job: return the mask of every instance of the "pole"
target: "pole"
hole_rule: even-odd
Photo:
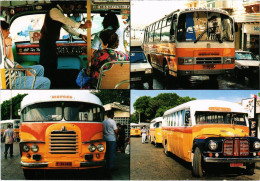
[[[91,28],[87,28],[87,66],[91,66]],[[91,0],[87,0],[87,20],[91,20]]]

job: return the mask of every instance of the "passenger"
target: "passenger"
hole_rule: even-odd
[[[124,153],[125,141],[125,130],[123,126],[119,123],[117,123],[118,132],[117,137],[117,151]]]
[[[117,61],[129,61],[129,57],[127,53],[123,53],[119,51],[115,51],[115,50],[118,46],[118,35],[112,30],[105,30],[100,33],[100,37],[103,49],[101,50],[95,51],[93,56],[91,60],[91,66],[87,69],[87,73],[91,78],[86,87],[89,88],[95,88],[97,84],[99,77],[99,70],[102,66],[104,64],[108,62]],[[112,65],[110,67],[106,67],[105,69],[109,69]]]
[[[10,157],[13,157],[13,143],[15,139],[14,131],[13,131],[11,127],[13,126],[10,124],[8,124],[7,128],[9,128],[5,130],[3,137],[5,137],[5,148],[4,155],[5,153],[5,158],[7,158],[7,156],[9,148],[10,148]]]
[[[40,46],[40,64],[44,66],[45,67],[46,77],[50,78],[52,81],[55,80],[55,75],[57,71],[57,63],[58,59],[56,41],[59,39],[60,33],[61,28],[76,36],[83,38],[85,42],[87,38],[86,35],[83,35],[76,32],[73,28],[78,28],[83,29],[90,28],[92,25],[91,21],[86,21],[84,25],[79,22],[77,22],[68,17],[64,16],[63,12],[64,13],[70,13],[74,8],[71,1],[61,1],[63,2],[56,1],[52,1],[52,3],[53,7],[46,13],[44,23],[41,30],[41,36],[39,44]],[[60,2],[61,6],[59,4]]]
[[[144,144],[146,140],[147,132],[147,130],[145,126],[143,126],[141,130],[142,138],[142,144]]]
[[[123,38],[124,34],[123,31],[120,27],[120,25],[117,17],[114,13],[108,12],[110,13],[106,14],[104,18],[102,23],[104,30],[101,31],[96,34],[93,41],[91,46],[92,50],[92,54],[97,50],[101,50],[103,49],[100,36],[100,33],[105,30],[114,30],[118,36],[119,38],[119,44],[117,48],[115,49],[118,51],[125,52],[124,43],[123,44],[124,36]]]
[[[8,57],[4,59],[4,66],[6,69],[15,68],[24,68],[16,62],[14,62],[14,59],[12,49],[12,40],[9,36],[10,33],[9,30],[10,25],[6,22],[4,21],[0,21],[1,25],[1,29],[3,36],[4,41],[4,45],[6,48],[6,57]],[[13,71],[11,73],[11,80],[14,80],[14,77],[17,76],[16,81],[12,81],[12,88],[27,89],[31,89],[32,84],[34,79],[33,74],[29,71],[26,72],[28,76],[21,75],[21,79],[17,72]],[[43,66],[39,65],[33,65],[26,68],[31,68],[35,70],[36,74],[36,78],[35,83],[33,88],[36,89],[49,89],[50,87],[50,81],[48,78],[44,77],[44,70]],[[8,88],[10,83],[9,80],[9,76],[6,72],[6,84]]]

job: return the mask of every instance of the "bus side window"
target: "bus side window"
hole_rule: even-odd
[[[174,42],[175,42],[176,38],[176,33],[175,35],[176,30],[177,16],[178,15],[174,15],[172,19],[170,33],[170,40]]]

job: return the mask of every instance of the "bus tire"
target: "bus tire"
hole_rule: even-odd
[[[255,165],[255,163],[253,163],[246,166],[246,174],[251,175],[255,174],[254,173]]]
[[[192,168],[192,172],[195,177],[202,177],[203,175],[202,160],[202,158],[200,150],[197,146],[195,149],[193,160]]]
[[[167,143],[165,143],[164,150],[165,155],[168,157],[170,156],[168,151],[167,150]]]

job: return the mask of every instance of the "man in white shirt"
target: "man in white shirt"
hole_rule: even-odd
[[[114,162],[116,151],[116,135],[118,131],[116,123],[113,119],[114,117],[114,111],[111,110],[107,112],[107,116],[108,118],[103,121],[104,131],[104,138],[106,141],[106,147],[107,145],[106,153],[107,169],[112,171],[114,168]]]
[[[57,62],[58,58],[57,51],[56,41],[59,40],[60,32],[61,28],[65,29],[68,32],[76,36],[83,38],[84,41],[86,41],[86,36],[78,33],[72,28],[79,28],[83,29],[90,28],[92,25],[91,21],[86,21],[84,25],[79,22],[77,22],[70,18],[63,15],[65,14],[62,13],[71,13],[74,7],[71,1],[52,1],[53,7],[46,13],[44,22],[43,26],[41,30],[41,36],[39,44],[40,46],[40,64],[44,66],[45,70],[45,76],[51,79],[51,82],[53,82],[56,73],[57,67]]]

